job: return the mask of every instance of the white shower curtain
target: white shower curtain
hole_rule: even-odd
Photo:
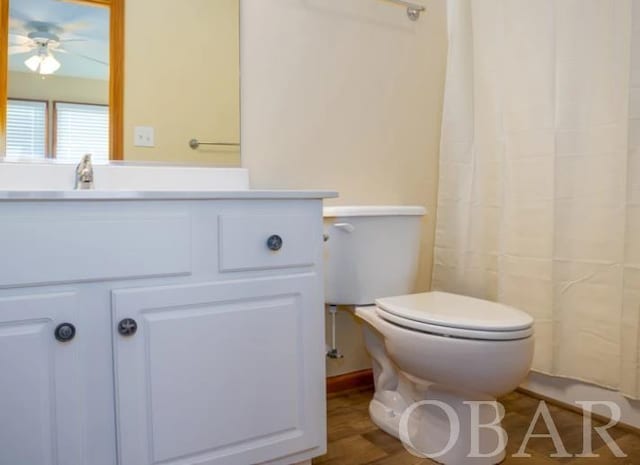
[[[630,397],[640,398],[639,337],[640,321],[640,119],[640,56],[640,31],[633,31],[632,10],[640,8],[629,0],[449,0],[449,53],[442,132],[433,288],[499,301],[525,310],[536,319],[536,349],[534,369],[549,374],[584,380],[619,390]]]

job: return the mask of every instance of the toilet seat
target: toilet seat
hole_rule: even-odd
[[[524,339],[530,337],[533,333],[533,328],[513,331],[491,331],[469,330],[429,324],[403,318],[397,316],[377,307],[376,312],[381,318],[390,323],[412,330],[438,336],[453,337],[476,340],[487,340],[491,341],[512,340]]]
[[[376,299],[376,313],[386,321],[406,328],[435,335],[480,340],[515,340],[530,337],[533,333],[533,319],[526,313],[506,305],[469,297],[441,292],[430,292],[403,296]]]

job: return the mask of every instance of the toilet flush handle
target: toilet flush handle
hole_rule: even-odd
[[[355,226],[349,223],[334,223],[333,225],[334,227],[349,233],[351,233],[355,230]]]

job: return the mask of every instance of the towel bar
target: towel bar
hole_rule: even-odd
[[[199,148],[200,145],[221,146],[238,146],[239,148],[240,144],[239,143],[221,142],[201,142],[197,139],[194,138],[189,141],[189,147],[194,150],[198,148]]]

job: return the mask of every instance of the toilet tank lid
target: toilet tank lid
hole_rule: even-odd
[[[426,209],[421,206],[336,206],[334,207],[325,207],[323,210],[323,216],[331,218],[336,217],[375,216],[424,216],[426,213]]]

